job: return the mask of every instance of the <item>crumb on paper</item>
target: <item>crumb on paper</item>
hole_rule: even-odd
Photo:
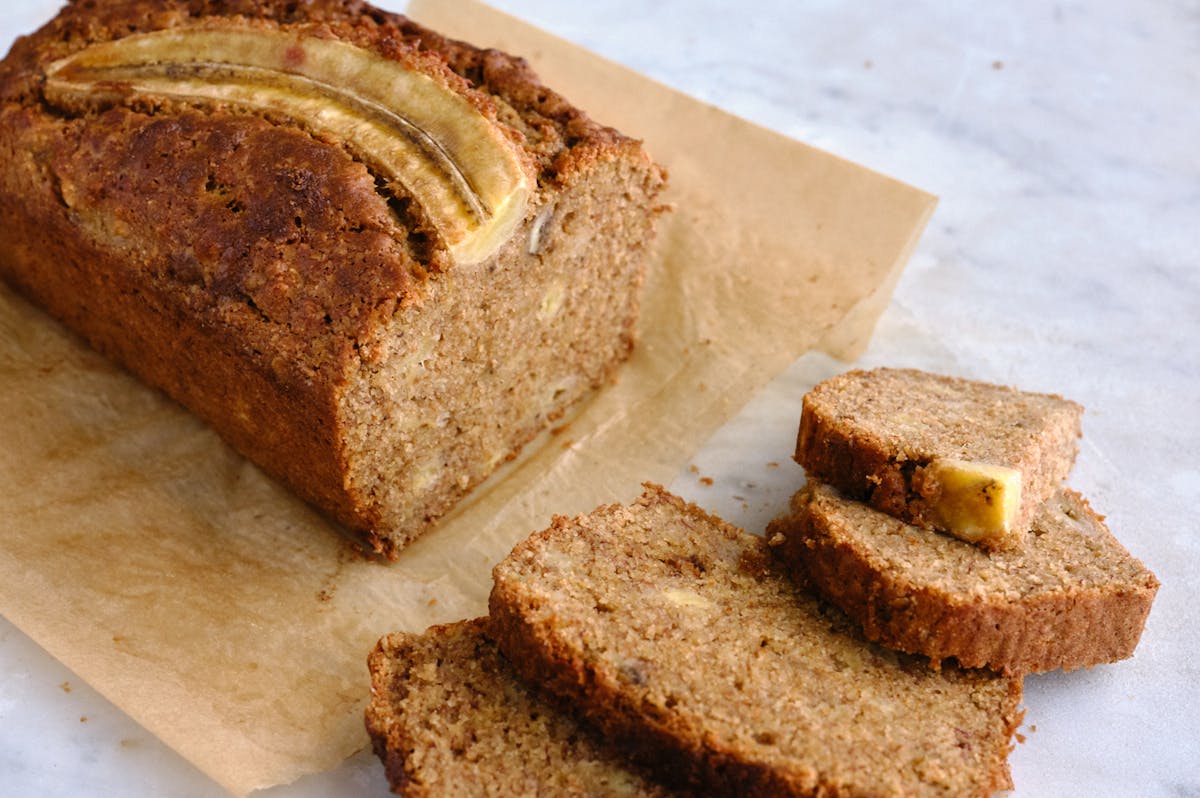
[[[697,466],[693,464],[689,466],[689,471],[694,474],[698,474],[699,470]]]
[[[551,427],[549,431],[551,435],[555,436],[559,435],[568,429],[570,423],[566,423],[552,427]]]
[[[88,717],[85,715],[81,715],[79,719],[79,723],[84,723],[88,722]]]
[[[63,681],[59,686],[61,690],[65,693],[70,693],[72,688],[69,681]]]
[[[701,477],[699,480],[700,483],[706,486],[711,486],[714,484],[714,480],[709,477]]]
[[[776,461],[771,461],[766,464],[766,467],[771,468],[778,468],[780,464]]]
[[[1004,62],[1000,60],[994,60],[991,65],[992,69],[998,71],[1004,69]]]

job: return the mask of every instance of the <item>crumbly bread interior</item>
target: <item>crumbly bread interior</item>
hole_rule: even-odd
[[[925,660],[900,655],[865,642],[841,613],[815,600],[783,573],[762,541],[651,485],[635,505],[603,507],[586,516],[556,519],[549,529],[528,538],[495,568],[490,606],[492,636],[525,679],[538,682],[578,705],[629,752],[670,778],[687,780],[715,794],[772,795],[984,795],[1009,785],[1006,757],[1019,716],[1020,682],[983,672],[930,668]]]
[[[582,798],[664,796],[669,792],[626,768],[567,713],[520,683],[493,644],[484,637],[485,618],[428,628],[423,634],[392,634],[381,640],[369,659],[373,695],[366,714],[367,727],[394,791],[412,798],[558,796]]]
[[[1018,549],[988,552],[962,541],[910,525],[843,496],[829,486],[811,484],[793,497],[790,515],[771,523],[767,533],[788,565],[863,626],[866,636],[890,646],[938,660],[953,656],[962,665],[1020,673],[1084,667],[1132,656],[1159,584],[1154,575],[1124,549],[1079,493],[1063,488],[1043,504]]]
[[[347,436],[345,448],[351,489],[367,496],[386,546],[398,548],[463,495],[584,394],[610,380],[633,347],[644,251],[648,238],[644,207],[624,202],[624,197],[652,194],[649,172],[616,159],[597,165],[589,179],[567,187],[531,217],[493,262],[436,275],[424,284],[421,299],[390,322],[379,361],[364,364],[352,380],[341,409]]]
[[[1082,406],[1061,397],[907,369],[880,368],[868,371],[852,370],[821,383],[805,396],[795,458],[812,479],[833,485],[851,497],[926,529],[940,525],[936,508],[940,488],[932,462],[954,460],[1002,466],[1020,471],[1021,501],[1010,528],[1018,533],[1027,529],[1038,508],[1067,476],[1077,452]],[[1011,547],[1017,535],[980,544],[995,548]]]

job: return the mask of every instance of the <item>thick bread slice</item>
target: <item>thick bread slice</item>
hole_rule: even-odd
[[[1016,674],[1085,667],[1132,657],[1159,584],[1155,576],[1121,546],[1080,494],[1064,488],[1044,504],[1018,550],[989,552],[962,541],[915,527],[843,497],[826,485],[810,485],[793,497],[791,514],[772,523],[767,532],[781,558],[825,596],[863,626],[866,636],[887,646],[941,660],[953,656],[961,666],[990,668]]]
[[[772,557],[765,542],[654,486],[631,506],[605,506],[575,519],[557,517],[550,528],[527,539],[494,569],[490,634],[520,673],[575,703],[636,758],[657,767],[664,776],[689,781],[712,794],[768,796],[979,796],[1010,785],[1006,758],[1018,719],[1021,682],[982,671],[932,670],[926,661],[897,654],[865,642],[841,613],[818,602],[790,580]]]
[[[575,796],[590,798],[670,795],[665,789],[643,780],[598,746],[574,719],[522,685],[484,633],[485,618],[430,628],[420,635],[394,633],[382,639],[368,659],[372,680],[372,700],[366,712],[366,726],[394,791],[410,798],[468,796]]]
[[[1083,407],[1060,396],[1025,392],[1012,388],[911,370],[882,368],[869,371],[853,370],[818,384],[804,399],[795,458],[812,480],[830,483],[848,495],[915,525],[955,532],[952,520],[946,518],[942,502],[946,481],[940,469],[943,464],[975,464],[1019,471],[1019,504],[1002,532],[975,541],[985,548],[1008,548],[1017,544],[1042,503],[1051,496],[1070,471],[1077,453]]]

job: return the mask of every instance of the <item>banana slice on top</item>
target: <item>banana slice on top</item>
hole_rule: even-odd
[[[207,25],[134,34],[112,41],[94,44],[49,65],[43,90],[48,102],[72,111],[145,99],[221,105],[288,120],[315,135],[338,139],[393,190],[399,185],[419,203],[458,264],[482,262],[507,241],[524,216],[531,185],[517,147],[498,126],[463,97],[429,76],[355,45],[291,30]]]

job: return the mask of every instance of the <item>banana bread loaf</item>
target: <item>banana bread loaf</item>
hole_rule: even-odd
[[[352,0],[114,0],[104,3],[72,2],[44,28],[16,42],[0,68],[0,275],[120,364],[190,408],[249,458],[388,555],[405,545],[583,394],[611,379],[633,344],[638,293],[665,176],[637,142],[597,123],[539,82],[521,59],[443,38],[403,18]]]
[[[671,793],[628,769],[567,713],[517,680],[511,668],[484,634],[486,618],[433,627],[418,635],[396,633],[381,639],[369,659],[373,696],[366,712],[366,726],[394,791],[410,798],[553,796],[586,798],[666,796]]]
[[[967,543],[904,523],[859,502],[848,500],[828,486],[811,484],[793,497],[790,515],[770,523],[767,535],[787,565],[862,626],[867,637],[889,647],[930,657],[936,663],[950,656],[966,667],[985,667],[1014,674],[1084,667],[1129,658],[1137,645],[1159,584],[1154,575],[1124,549],[1080,495],[1064,488],[1043,504],[1017,549],[987,552]]]
[[[918,526],[941,530],[991,550],[1018,546],[1037,511],[1066,478],[1077,454],[1082,407],[1061,397],[907,369],[880,368],[868,371],[853,370],[820,383],[804,397],[795,458],[812,480],[829,483],[849,496]]]
[[[494,570],[489,633],[521,676],[571,701],[636,758],[658,768],[664,778],[682,778],[712,794],[767,796],[982,796],[1011,785],[1006,760],[1019,715],[1021,680],[949,667],[934,671],[924,659],[899,655],[864,641],[844,615],[804,592],[773,559],[764,540],[736,528],[652,485],[632,506],[605,506],[576,519],[557,517],[550,528],[523,541]]]

